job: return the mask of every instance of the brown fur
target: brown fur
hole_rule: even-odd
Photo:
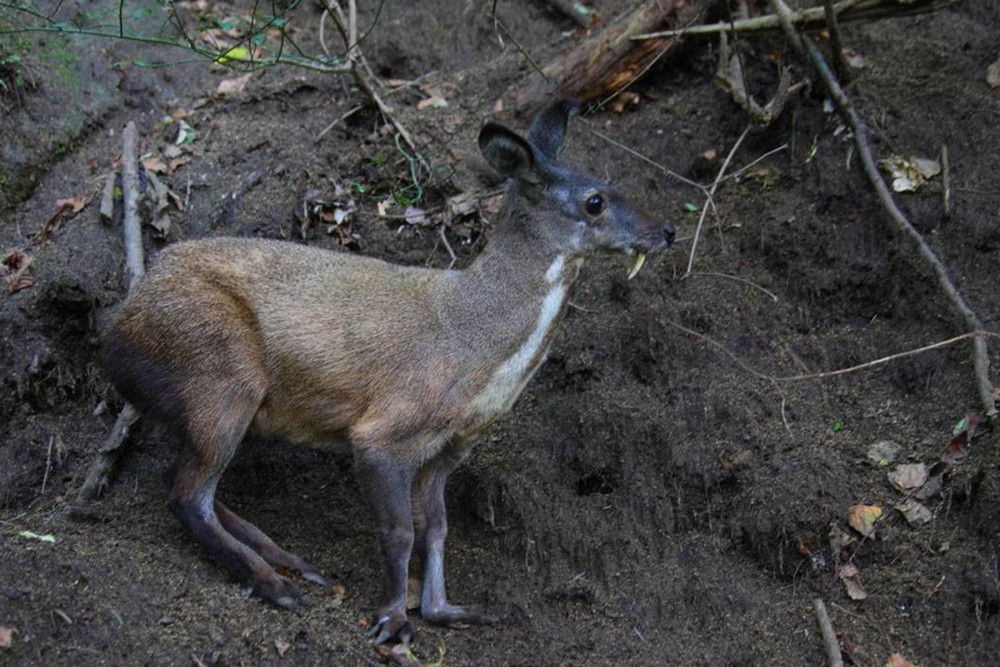
[[[674,232],[627,205],[623,198],[592,177],[554,162],[570,108],[562,103],[538,118],[528,141],[499,126],[487,125],[479,140],[485,156],[513,179],[495,237],[485,252],[465,271],[446,271],[396,266],[366,257],[267,240],[219,239],[181,243],[167,249],[116,313],[102,341],[105,365],[118,390],[144,413],[171,425],[183,440],[169,506],[190,533],[239,579],[276,604],[297,608],[298,590],[270,566],[292,567],[310,581],[323,581],[315,569],[271,542],[267,536],[214,500],[215,486],[249,427],[321,446],[346,440],[354,449],[359,475],[373,505],[386,567],[384,600],[377,625],[381,638],[405,639],[410,631],[405,612],[405,576],[412,546],[424,556],[426,581],[421,613],[432,622],[486,622],[490,617],[475,609],[450,606],[444,600],[443,543],[447,530],[442,492],[447,475],[465,457],[474,435],[511,404],[542,361],[565,310],[567,294],[586,253],[598,248],[629,251],[665,248]],[[588,218],[581,207],[596,193],[604,192],[608,208]]]

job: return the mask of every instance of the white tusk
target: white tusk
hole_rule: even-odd
[[[631,280],[639,271],[643,265],[646,257],[645,253],[639,252],[633,257],[629,269],[628,280]]]

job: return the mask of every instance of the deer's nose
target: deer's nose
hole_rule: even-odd
[[[662,228],[662,232],[668,244],[672,244],[675,238],[675,229],[671,223],[665,223]]]

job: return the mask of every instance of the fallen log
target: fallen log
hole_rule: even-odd
[[[557,58],[539,72],[530,75],[527,80],[508,89],[507,93],[518,113],[529,114],[555,96],[569,96],[589,102],[609,96],[626,87],[678,40],[676,36],[636,42],[630,39],[634,35],[664,28],[672,28],[691,24],[710,4],[710,0],[648,0],[632,12],[619,18],[601,30],[585,38],[572,50]]]

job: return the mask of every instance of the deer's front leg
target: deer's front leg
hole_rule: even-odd
[[[444,573],[444,545],[447,534],[447,523],[444,496],[445,485],[448,475],[458,462],[442,456],[444,460],[433,462],[420,471],[414,501],[418,505],[413,508],[417,527],[417,548],[422,557],[424,569],[421,599],[421,615],[426,621],[440,625],[467,624],[493,624],[498,620],[477,606],[458,606],[447,603]]]
[[[376,452],[369,451],[359,453],[356,460],[357,477],[368,498],[376,523],[376,531],[383,562],[382,599],[369,635],[375,637],[375,643],[393,642],[406,643],[412,639],[413,629],[406,616],[407,570],[414,539],[411,493],[414,471],[411,466],[398,464]]]

